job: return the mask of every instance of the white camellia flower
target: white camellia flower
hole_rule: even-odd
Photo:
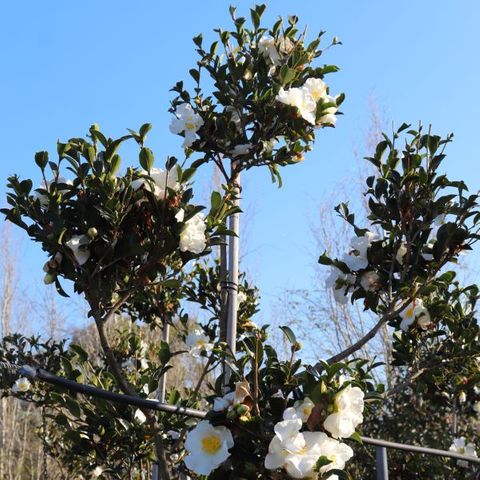
[[[187,468],[200,475],[208,475],[222,464],[231,454],[227,451],[235,445],[231,433],[226,427],[222,426],[214,427],[207,421],[200,421],[195,428],[188,433],[185,442],[185,449],[189,452],[184,461]]]
[[[196,357],[200,355],[201,352],[208,351],[212,350],[213,346],[209,338],[199,326],[193,330],[189,332],[185,340],[186,345],[190,348],[191,354]]]
[[[100,477],[103,473],[103,468],[99,466],[98,466],[93,470],[92,474],[93,478],[97,478]]]
[[[90,239],[87,235],[83,234],[84,235],[74,235],[64,244],[71,249],[76,260],[79,265],[81,266],[86,263],[90,256],[90,250],[86,247],[90,243]]]
[[[240,305],[247,300],[247,294],[246,296],[245,292],[240,291],[237,295],[237,299],[238,305]]]
[[[296,87],[285,90],[282,87],[276,97],[276,100],[282,103],[296,108],[301,116],[308,122],[313,125],[315,125],[316,107],[316,103],[306,89],[302,88],[294,88]]]
[[[196,132],[203,126],[204,122],[202,118],[199,114],[195,113],[191,105],[186,103],[184,103],[177,106],[175,113],[177,117],[172,119],[170,126],[170,131],[175,134],[184,133],[185,138],[182,147],[186,148],[190,147],[197,138]]]
[[[344,273],[335,266],[331,266],[329,275],[325,278],[325,287],[331,289],[334,297],[335,301],[341,304],[346,304],[348,301],[348,296],[347,296],[349,288],[353,285],[354,279],[352,275]],[[337,280],[341,285],[337,285]]]
[[[161,200],[165,198],[167,193],[167,188],[175,190],[179,190],[178,173],[175,168],[170,170],[165,171],[160,168],[152,168],[149,176],[147,171],[141,170],[137,173],[142,177],[132,181],[131,185],[134,190],[137,190],[142,187],[153,193],[156,198]]]
[[[235,158],[239,156],[247,155],[250,151],[253,146],[250,142],[246,144],[241,144],[237,145],[232,149],[230,153],[232,158]]]
[[[325,420],[323,425],[326,430],[331,433],[334,438],[348,438],[355,433],[356,427],[363,422],[364,394],[362,390],[358,387],[353,387],[349,385],[337,393],[334,399],[333,412]]]
[[[205,250],[206,244],[206,238],[205,234],[206,226],[205,218],[202,213],[198,213],[186,222],[180,234],[180,242],[179,247],[182,252],[189,251],[196,254],[200,254]],[[177,215],[181,212],[178,212],[176,216],[178,221]]]
[[[367,268],[369,263],[367,257],[367,253],[373,241],[377,241],[379,238],[377,234],[368,231],[362,236],[352,238],[350,246],[350,250],[341,260],[347,265],[350,270],[355,271]]]
[[[57,181],[54,180],[45,182],[44,180],[41,185],[41,188],[48,191],[53,183],[60,184],[73,185],[72,180],[62,177],[58,177]],[[42,193],[35,191],[33,194],[34,201],[38,199],[41,205],[45,207],[48,206],[49,201],[48,196]],[[63,193],[68,192],[68,189],[59,189],[58,192]]]
[[[461,437],[454,439],[452,444],[449,449],[449,451],[455,452],[469,456],[474,457],[478,457],[476,450],[475,444],[471,443],[466,443],[465,437]],[[458,465],[463,467],[468,468],[469,464],[467,461],[461,460],[457,460]]]
[[[17,379],[15,383],[12,388],[12,392],[15,393],[24,393],[31,389],[31,384],[28,378],[24,377],[20,377],[22,378]]]
[[[364,290],[370,292],[374,292],[378,290],[381,286],[381,279],[379,274],[373,271],[367,271],[362,274],[360,280],[361,285]]]
[[[241,404],[247,396],[250,396],[250,388],[248,382],[245,380],[241,382],[236,382],[235,387],[235,391],[228,393],[222,397],[215,397],[214,402],[213,410],[218,412],[219,411],[230,410],[237,405]]]
[[[420,328],[425,329],[431,324],[431,318],[427,308],[423,305],[423,301],[420,299],[414,299],[409,305],[400,312],[400,316],[402,320],[400,324],[400,330],[407,331],[410,326],[416,321]]]
[[[327,86],[325,82],[321,79],[317,78],[309,78],[304,83],[303,87],[313,100],[313,101],[317,102],[321,99],[327,96]]]
[[[320,473],[325,473],[332,469],[343,469],[347,460],[353,456],[353,450],[348,446],[330,438],[324,432],[299,432],[302,425],[301,419],[295,417],[295,408],[289,408],[284,413],[284,418],[292,416],[292,420],[284,420],[275,426],[275,435],[269,445],[268,453],[265,459],[265,468],[272,470],[284,468],[289,476],[296,479],[313,478],[315,474],[314,468],[319,458],[325,456],[332,462],[320,468]]]
[[[351,448],[351,447],[334,439],[328,437],[321,443],[321,455],[326,457],[332,462],[320,468],[320,473],[324,474],[333,469],[337,469],[341,470],[345,468],[346,462],[355,454]],[[334,479],[336,476],[330,476],[329,479]]]
[[[263,35],[258,42],[258,50],[261,55],[270,63],[275,66],[280,65],[281,59],[275,44],[275,39],[268,35]]]
[[[315,405],[310,398],[306,397],[302,400],[296,401],[293,408],[294,408],[297,416],[301,419],[303,423],[306,423],[311,414],[313,409]],[[285,418],[285,412],[284,415]]]

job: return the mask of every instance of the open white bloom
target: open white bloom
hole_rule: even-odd
[[[316,108],[316,103],[309,93],[307,89],[295,87],[285,90],[282,87],[276,97],[276,100],[287,105],[297,108],[300,115],[308,122],[313,125],[315,125]]]
[[[275,66],[280,65],[281,59],[275,44],[275,39],[268,35],[264,35],[258,42],[258,50],[261,55],[270,63]]]
[[[213,410],[216,411],[230,410],[237,405],[241,404],[250,393],[250,388],[248,382],[245,380],[241,382],[236,382],[235,387],[235,391],[228,393],[222,397],[215,397],[214,402]]]
[[[18,379],[17,379],[15,383],[12,388],[12,392],[15,393],[24,393],[28,391],[31,387],[31,384],[27,377],[22,377]]]
[[[350,246],[350,250],[341,260],[347,265],[349,269],[355,271],[367,268],[369,263],[367,256],[367,252],[373,241],[379,240],[378,234],[368,231],[362,236],[352,238]]]
[[[248,144],[241,144],[237,145],[232,149],[230,153],[233,159],[239,156],[245,155],[249,153],[253,145],[250,143],[246,143]]]
[[[41,188],[48,191],[52,183],[59,184],[73,185],[72,180],[62,177],[58,177],[57,181],[54,180],[45,182],[44,180],[41,185]],[[38,199],[42,206],[48,206],[49,201],[48,196],[40,192],[34,191],[33,196],[34,200]],[[68,192],[68,189],[58,189],[59,192],[62,193]]]
[[[363,422],[364,394],[362,390],[358,387],[353,387],[349,385],[338,392],[334,399],[333,412],[325,420],[323,425],[326,430],[331,433],[334,438],[347,438],[354,434],[356,427]]]
[[[103,468],[99,466],[98,466],[93,470],[92,474],[93,478],[97,478],[100,477],[103,473]]]
[[[175,190],[179,190],[178,175],[177,170],[175,169],[165,171],[160,168],[152,168],[149,176],[147,171],[142,170],[137,173],[142,177],[132,181],[131,185],[134,190],[137,190],[142,187],[151,192],[152,192],[157,199],[165,199],[167,192],[167,188]]]
[[[306,92],[310,95],[313,101],[317,102],[321,99],[327,96],[327,86],[323,80],[318,78],[308,78],[305,82],[302,88],[304,88]]]
[[[185,340],[186,345],[190,348],[190,351],[193,356],[199,356],[201,352],[208,351],[212,350],[213,346],[209,338],[199,326],[193,330],[189,332]]]
[[[373,271],[367,271],[362,274],[360,280],[361,285],[364,290],[370,292],[374,292],[378,290],[381,286],[380,275]]]
[[[354,279],[352,275],[343,273],[341,270],[334,266],[331,266],[329,275],[325,278],[325,287],[332,289],[332,291],[335,301],[341,304],[346,304],[348,301],[347,293],[348,294],[349,287],[353,285]]]
[[[206,238],[205,234],[206,226],[205,218],[202,213],[198,213],[186,222],[180,234],[180,242],[179,247],[182,252],[189,251],[196,254],[200,254],[205,250],[206,244]]]
[[[189,452],[185,459],[185,464],[187,468],[200,475],[208,475],[222,464],[230,455],[228,450],[234,446],[234,442],[231,433],[226,427],[222,426],[214,427],[207,421],[200,421],[195,428],[188,433],[185,443],[185,449]]]
[[[65,243],[67,247],[71,249],[76,260],[79,265],[81,266],[86,263],[90,256],[90,250],[86,247],[90,243],[90,239],[87,235],[83,234],[84,235],[74,235]]]
[[[355,454],[351,448],[351,447],[334,439],[328,437],[321,443],[321,456],[327,457],[331,463],[320,468],[320,473],[324,474],[333,469],[337,469],[341,470],[345,468],[346,462]],[[330,476],[329,479],[335,478],[334,476]]]
[[[431,323],[431,318],[427,308],[423,305],[423,301],[420,299],[414,299],[405,309],[400,312],[400,316],[402,320],[400,324],[400,330],[407,331],[410,326],[416,321],[418,326],[423,329],[426,329]]]
[[[237,300],[239,306],[241,304],[247,300],[247,294],[246,296],[245,292],[240,291],[239,293],[238,291]]]
[[[195,113],[191,105],[186,103],[184,103],[177,106],[175,113],[177,117],[172,119],[170,126],[170,131],[175,134],[185,133],[184,134],[185,139],[182,145],[185,148],[190,147],[197,138],[196,133],[204,123],[203,119],[199,114]]]
[[[466,443],[465,437],[461,437],[454,439],[452,444],[449,449],[449,451],[455,452],[469,456],[474,457],[478,457],[476,450],[475,444],[471,443]],[[467,468],[469,465],[468,461],[461,460],[457,460],[458,465]]]
[[[302,421],[304,423],[306,423],[311,414],[313,409],[315,405],[310,398],[306,397],[304,399],[299,401],[295,402],[294,407],[296,414]],[[285,412],[284,417],[285,419]]]

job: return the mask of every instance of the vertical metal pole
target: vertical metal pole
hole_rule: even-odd
[[[226,341],[231,351],[235,356],[236,350],[237,328],[238,298],[239,255],[239,213],[236,213],[229,217],[229,229],[236,234],[229,237],[229,252],[228,285],[229,289],[228,296],[228,310],[226,334]],[[238,173],[235,177],[234,171],[235,163],[232,161],[232,177],[234,184],[234,190],[235,198],[233,202],[235,206],[240,206],[240,176]],[[231,373],[229,369],[225,370],[225,383],[229,381]]]
[[[161,403],[165,403],[166,384],[167,378],[167,373],[165,372],[160,379],[157,391],[157,398]],[[164,321],[162,335],[162,340],[169,343],[170,333],[170,325]],[[160,475],[158,465],[157,463],[154,463],[152,469],[152,480],[160,480]]]
[[[388,480],[389,476],[388,471],[388,467],[387,448],[378,446],[376,448],[376,462],[377,476],[377,480]]]
[[[167,380],[167,373],[165,372],[160,379],[157,392],[157,398],[161,403],[165,403],[166,384]],[[167,343],[169,343],[170,333],[170,324],[164,323],[163,327],[162,336],[162,340]]]

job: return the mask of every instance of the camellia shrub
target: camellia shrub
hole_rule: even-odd
[[[46,252],[45,283],[54,285],[61,296],[71,292],[83,296],[96,327],[102,352],[93,358],[79,343],[45,343],[19,335],[3,338],[0,360],[16,366],[27,365],[45,368],[68,379],[143,398],[158,398],[171,405],[205,410],[204,419],[133,408],[73,394],[61,388],[10,375],[2,378],[3,392],[35,403],[47,412],[49,432],[45,439],[46,447],[75,478],[143,478],[154,462],[161,478],[221,479],[348,478],[347,468],[361,440],[359,430],[365,418],[382,411],[386,389],[371,377],[379,362],[359,356],[360,349],[386,324],[390,329],[395,361],[408,385],[420,380],[425,399],[443,385],[460,382],[457,366],[476,372],[478,328],[474,316],[478,288],[458,286],[448,268],[477,241],[478,197],[468,193],[465,183],[452,181],[440,171],[450,137],[444,138],[404,125],[380,143],[370,161],[377,170],[367,181],[369,225],[357,225],[345,202],[336,210],[352,227],[353,237],[342,258],[331,258],[326,251],[319,261],[331,269],[328,285],[337,301],[355,303],[379,317],[374,329],[344,351],[315,365],[306,365],[300,356],[301,346],[289,326],[281,327],[289,348],[285,358],[269,343],[268,326],[258,327],[252,320],[258,309],[258,291],[243,274],[233,283],[224,275],[239,267],[225,262],[225,252],[240,234],[231,220],[239,216],[240,173],[265,165],[275,181],[281,184],[281,168],[301,162],[318,135],[335,126],[344,94],[332,94],[326,79],[339,68],[318,63],[326,48],[339,43],[336,39],[324,46],[324,32],[309,40],[294,16],[266,28],[260,24],[265,5],[252,8],[250,24],[231,7],[233,30],[217,30],[218,39],[206,47],[201,35],[194,38],[198,60],[190,72],[193,88],[180,81],[173,88],[171,132],[181,137],[185,158],[159,162],[147,145],[148,123],[118,139],[109,138],[94,124],[86,138],[72,138],[58,145],[55,161],[44,151],[34,156],[44,182],[39,185],[14,175],[8,179],[6,218],[20,227]],[[195,204],[192,180],[197,170],[212,163],[224,178],[221,190],[212,192],[208,207]],[[139,329],[112,334],[107,327],[119,316],[162,332],[165,338],[157,344],[145,342]],[[163,389],[170,371],[183,362],[195,362],[201,368],[184,386]],[[138,161],[123,167],[119,149],[126,140],[138,145]],[[186,301],[197,303],[208,318],[193,318],[185,308]],[[173,330],[179,349],[169,342],[167,330]],[[233,343],[228,339],[234,325],[237,335]],[[466,382],[473,389],[476,376]]]

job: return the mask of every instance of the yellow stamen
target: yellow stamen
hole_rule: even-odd
[[[216,453],[217,453],[221,446],[221,442],[220,438],[216,435],[211,435],[206,437],[202,438],[201,442],[202,446],[202,450],[206,453],[212,455]]]

